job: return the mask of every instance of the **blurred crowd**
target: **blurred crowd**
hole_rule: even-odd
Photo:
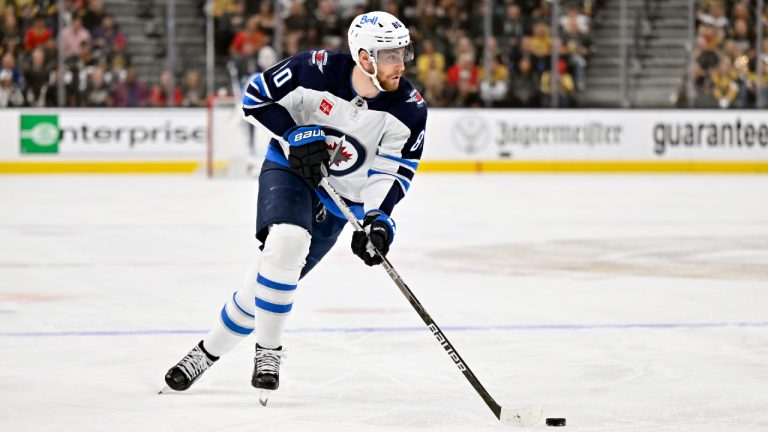
[[[450,107],[528,107],[551,106],[553,97],[558,98],[559,106],[576,106],[578,92],[586,90],[585,72],[590,55],[590,19],[596,2],[592,0],[567,1],[557,20],[559,38],[552,37],[552,6],[549,0],[511,0],[495,1],[492,17],[492,36],[486,40],[484,23],[486,3],[466,0],[369,1],[351,0],[289,0],[282,16],[276,18],[272,0],[215,0],[213,12],[216,18],[216,47],[218,56],[229,56],[229,71],[237,83],[275,63],[280,59],[308,49],[347,50],[346,33],[352,18],[369,10],[383,9],[402,20],[410,29],[417,57],[408,68],[408,77],[421,91],[431,106]],[[558,88],[553,91],[551,73],[554,66],[558,73]],[[559,53],[556,63],[552,64],[551,52],[553,45]],[[276,35],[281,35],[281,56],[274,49],[277,45]]]
[[[167,72],[163,72],[157,85],[148,86],[141,81],[132,67],[127,48],[127,39],[114,16],[107,12],[101,0],[63,0],[62,19],[59,23],[58,0],[0,0],[0,60],[0,107],[39,107],[50,106],[89,107],[127,107],[166,106],[168,99],[166,94]],[[190,70],[184,78],[183,86],[175,91],[172,104],[179,106],[204,106],[206,98],[199,73]],[[58,66],[60,40],[64,71],[59,78]],[[63,103],[59,103],[58,84],[60,78],[64,85]]]
[[[557,32],[552,32],[553,12],[551,0],[495,0],[491,14],[491,37],[485,36],[486,3],[467,0],[283,0],[282,14],[276,17],[273,0],[213,0],[216,57],[225,59],[233,88],[281,59],[307,49],[347,50],[346,32],[353,17],[368,10],[383,9],[400,18],[410,28],[417,58],[408,67],[408,76],[433,107],[549,107],[555,97],[560,107],[578,106],[578,94],[587,90],[585,77],[591,53],[591,18],[600,0],[564,0],[556,18]],[[127,39],[114,16],[104,9],[103,0],[64,0],[60,21],[57,0],[0,0],[0,107],[38,107],[59,105],[58,82],[63,82],[65,107],[205,106],[206,94],[200,72],[188,70],[169,96],[167,91],[170,75],[165,70],[149,85],[140,80],[131,64]],[[758,48],[755,41],[758,21],[768,30],[768,7],[760,14],[756,14],[756,0],[699,0],[693,62],[674,97],[677,106],[754,108],[758,82],[763,82],[763,99],[768,101],[768,36]],[[64,67],[60,77],[58,66],[60,41]],[[764,63],[762,77],[757,77],[757,64]],[[553,65],[551,53],[553,47],[558,54]],[[556,71],[557,85],[553,86],[552,74]],[[201,17],[205,1],[199,0]]]
[[[768,101],[768,6],[756,17],[756,0],[701,0],[698,4],[696,41],[693,54],[694,61],[689,71],[693,84],[693,92],[688,92],[686,83],[688,76],[682,81],[675,99],[679,106],[686,106],[690,103],[698,108],[754,108],[757,98],[757,83],[761,80],[763,88],[762,100]],[[762,19],[763,31],[762,47],[756,47],[757,23]],[[758,62],[762,62],[762,76],[758,77]],[[690,93],[693,100],[687,98]]]

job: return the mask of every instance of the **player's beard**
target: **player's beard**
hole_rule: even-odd
[[[377,78],[382,88],[386,91],[394,91],[398,89],[400,81],[402,78],[404,71],[399,74],[393,73],[386,75],[383,74],[379,71],[377,74]],[[397,76],[400,78],[396,80],[391,79]]]

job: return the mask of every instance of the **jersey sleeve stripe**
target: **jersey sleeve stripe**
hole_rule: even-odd
[[[244,95],[243,96],[243,104],[246,105],[253,106],[265,103],[265,101],[260,100],[256,98],[254,98],[247,94],[246,94]]]
[[[378,156],[392,160],[407,166],[415,171],[418,167],[418,162],[413,161],[401,158],[394,156],[379,154]]]
[[[265,97],[260,94],[258,89],[254,84],[253,82],[250,82],[246,87],[244,94],[244,96],[248,95],[247,96],[257,101],[261,102],[265,102]]]
[[[264,96],[269,99],[267,100],[272,100],[271,96],[266,86],[263,81],[262,74],[259,74],[254,77],[252,84],[255,84],[260,95]]]
[[[397,173],[398,174],[404,177],[410,181],[412,181],[414,176],[415,176],[415,172],[401,166],[401,167],[398,168]]]
[[[410,182],[406,179],[398,175],[393,173],[383,172],[371,169],[368,172],[368,177],[375,175],[384,175],[392,177],[396,179],[401,185],[404,191],[408,190],[410,186]]]

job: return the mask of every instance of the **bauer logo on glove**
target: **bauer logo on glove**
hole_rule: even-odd
[[[290,129],[282,136],[289,144],[289,153],[288,158],[292,171],[304,179],[310,187],[316,188],[329,169],[330,159],[325,138],[325,133],[321,126],[316,125],[312,126],[297,126]]]

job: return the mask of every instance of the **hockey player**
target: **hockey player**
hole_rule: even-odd
[[[221,356],[252,332],[256,333],[254,368],[251,384],[262,391],[261,403],[265,405],[268,392],[278,388],[284,326],[291,309],[299,280],[309,272],[332,247],[346,222],[346,218],[318,185],[327,173],[329,181],[363,223],[366,233],[354,232],[351,250],[369,266],[382,263],[370,246],[386,255],[395,235],[395,224],[390,215],[409,188],[423,150],[427,108],[421,96],[404,77],[405,65],[413,56],[409,30],[396,17],[384,12],[372,12],[355,17],[348,31],[350,54],[319,50],[300,53],[255,76],[244,90],[243,110],[246,121],[266,127],[273,136],[259,178],[256,237],[262,243],[259,256],[244,287],[234,293],[224,306],[214,327],[164,378],[169,388],[179,391],[186,390]]]

